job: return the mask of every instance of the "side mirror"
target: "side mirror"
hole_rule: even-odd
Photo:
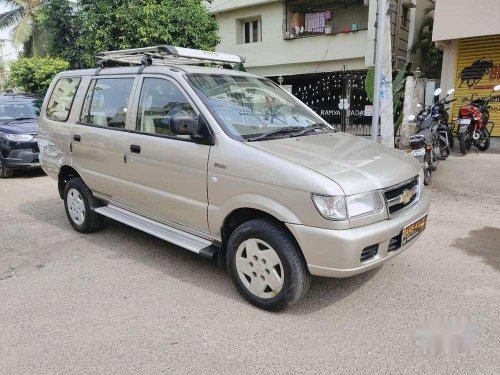
[[[194,141],[201,144],[213,145],[214,141],[208,126],[202,116],[195,115],[193,116],[191,115],[179,114],[171,117],[170,122],[170,129],[173,134],[180,135],[186,135],[191,136]]]
[[[442,90],[443,89],[439,88],[435,90],[434,95],[434,96],[438,96],[441,95],[442,91]]]
[[[448,89],[447,95],[450,95],[454,93],[455,91],[455,89],[453,88],[449,90]]]
[[[197,136],[199,133],[199,120],[198,116],[195,116],[179,114],[180,115],[175,115],[171,117],[170,122],[170,128],[172,133],[178,135],[184,135]]]
[[[496,85],[495,87],[494,85],[493,91],[495,92],[500,91],[500,85]]]
[[[409,123],[415,122],[416,118],[416,116],[414,115],[410,115],[411,116],[408,116],[407,120],[409,121],[407,122],[411,122]]]

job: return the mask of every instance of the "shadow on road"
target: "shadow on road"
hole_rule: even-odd
[[[13,179],[32,178],[45,177],[46,175],[44,171],[40,168],[34,168],[36,169],[16,170],[15,169],[13,176],[9,178]]]
[[[234,287],[226,271],[218,267],[215,261],[209,261],[192,252],[115,221],[107,219],[107,224],[101,231],[91,234],[78,234],[71,226],[66,217],[62,200],[56,198],[26,203],[20,206],[20,211],[43,223],[56,227],[56,231],[63,231],[78,240],[88,241],[90,248],[109,250],[108,259],[121,259],[125,258],[142,263],[168,276],[228,299],[239,303],[243,301]],[[311,288],[305,298],[284,314],[305,315],[332,305],[345,298],[368,282],[378,271],[380,267],[364,274],[345,279],[334,279],[317,277],[313,278]]]
[[[459,238],[454,241],[453,246],[463,251],[469,255],[483,258],[484,262],[496,270],[500,272],[500,254],[499,250],[500,228],[492,227],[485,227],[479,230],[470,230],[468,238]]]

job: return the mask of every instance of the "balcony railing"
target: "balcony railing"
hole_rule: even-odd
[[[368,29],[368,0],[284,0],[283,33],[284,39],[292,39],[315,36],[354,32]]]

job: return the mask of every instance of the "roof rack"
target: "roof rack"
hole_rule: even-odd
[[[145,66],[152,65],[176,65],[197,64],[206,63],[223,65],[232,64],[240,64],[245,62],[244,58],[240,56],[223,53],[185,48],[168,45],[159,45],[159,46],[111,51],[101,52],[95,55],[101,67],[106,66],[110,63],[121,64],[141,65]]]

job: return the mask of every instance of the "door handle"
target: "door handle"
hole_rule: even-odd
[[[81,140],[81,136],[76,134],[74,135],[73,136],[73,140],[77,142],[80,142]]]
[[[130,145],[130,151],[133,153],[137,153],[138,155],[141,151],[141,146],[137,145]]]

